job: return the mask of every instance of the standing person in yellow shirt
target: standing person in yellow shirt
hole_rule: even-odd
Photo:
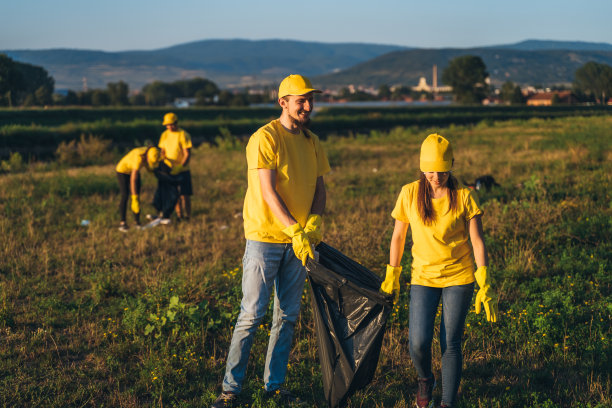
[[[255,334],[268,308],[270,297],[274,293],[274,309],[263,378],[266,398],[277,397],[281,406],[296,399],[289,391],[281,388],[285,379],[295,323],[298,317],[306,274],[304,266],[308,257],[314,257],[312,246],[321,242],[321,218],[326,202],[326,192],[323,177],[331,168],[317,136],[307,129],[314,104],[314,93],[319,91],[313,88],[309,80],[301,75],[290,75],[280,83],[278,101],[282,109],[281,117],[262,127],[251,136],[246,149],[248,184],[243,210],[246,245],[243,261],[241,312],[238,316],[228,354],[222,392],[211,408],[235,407],[245,377],[249,355]]]
[[[167,171],[172,175],[178,178],[179,199],[176,204],[175,210],[179,220],[189,221],[191,214],[191,197],[193,193],[191,174],[188,166],[191,156],[192,141],[190,135],[178,126],[178,119],[176,114],[172,113],[168,113],[164,116],[163,125],[167,128],[162,134],[159,141],[158,146],[161,150],[165,158],[162,167],[167,166]]]
[[[440,301],[442,305],[442,314],[440,328],[440,340],[442,359],[442,401],[440,407],[454,407],[460,382],[462,367],[462,357],[461,344],[465,321],[473,294],[474,279],[480,287],[476,297],[476,313],[480,312],[482,303],[485,308],[487,321],[497,322],[497,297],[492,289],[487,268],[488,261],[481,219],[483,213],[470,189],[460,186],[450,171],[454,161],[452,148],[448,140],[437,134],[430,134],[422,144],[420,156],[420,180],[403,186],[392,214],[395,224],[390,247],[390,260],[381,290],[398,297],[400,288],[399,279],[402,268],[401,263],[407,231],[411,228],[413,245],[412,250],[413,257],[411,279],[409,319],[409,350],[419,378],[416,405],[421,408],[433,406],[432,392],[436,383],[432,370],[432,345],[435,318]]]
[[[123,232],[128,232],[128,226],[126,222],[126,218],[128,195],[131,195],[131,207],[137,227],[140,225],[140,202],[139,198],[141,186],[140,169],[145,168],[151,172],[159,165],[160,157],[160,150],[156,147],[139,147],[132,150],[120,160],[116,167],[121,197],[119,205],[119,209],[121,220],[119,230]]]

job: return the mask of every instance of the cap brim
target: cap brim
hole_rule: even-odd
[[[317,89],[307,88],[305,89],[293,92],[282,94],[284,95],[279,95],[279,98],[281,98],[285,96],[291,96],[289,95],[298,96],[305,95],[309,93],[322,93],[322,91]]]

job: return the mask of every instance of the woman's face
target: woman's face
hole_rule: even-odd
[[[445,187],[450,175],[450,172],[424,172],[425,177],[430,184],[433,189]]]

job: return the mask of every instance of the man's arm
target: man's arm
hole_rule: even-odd
[[[312,205],[310,213],[315,214],[322,215],[326,205],[326,190],[323,178],[323,176],[316,177],[317,178],[314,196]]]
[[[259,176],[261,189],[264,201],[266,202],[275,217],[286,227],[296,224],[297,222],[288,209],[286,205],[276,190],[276,180],[277,174],[276,170],[266,169],[260,169],[257,170]]]
[[[190,159],[191,154],[190,153],[191,149],[189,148],[184,148],[184,147],[182,148],[183,154],[183,160],[181,164],[181,166],[186,166],[188,163]]]

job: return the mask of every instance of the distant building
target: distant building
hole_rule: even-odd
[[[578,101],[575,95],[570,91],[553,91],[551,92],[543,92],[537,93],[528,97],[527,101],[527,105],[532,106],[550,106],[554,104],[561,104],[568,105],[577,103]]]
[[[428,85],[426,77],[420,77],[419,82],[417,86],[411,88],[413,91],[420,92],[436,93],[440,92],[444,93],[445,92],[452,92],[452,86],[438,86],[437,71],[437,65],[433,65],[432,70],[432,86]]]
[[[173,104],[176,108],[187,108],[195,105],[196,103],[196,98],[176,98]]]

